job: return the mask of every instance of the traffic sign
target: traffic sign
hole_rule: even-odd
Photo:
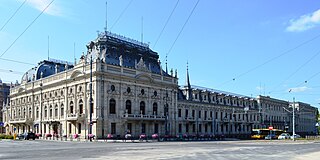
[[[273,130],[273,126],[269,126],[269,130]]]
[[[0,122],[0,126],[2,126],[3,128],[4,124],[3,122],[2,122]]]

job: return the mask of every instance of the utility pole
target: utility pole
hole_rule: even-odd
[[[295,141],[295,97],[293,97],[293,120],[292,118],[293,124],[293,136],[292,134],[293,138],[293,141]]]
[[[89,118],[90,116],[89,123],[89,140],[92,141],[92,112],[93,108],[92,97],[92,56],[91,54],[90,61],[90,98],[89,103],[90,101],[89,114]]]

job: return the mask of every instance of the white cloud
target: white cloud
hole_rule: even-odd
[[[51,1],[52,0],[29,0],[25,3],[28,5],[34,8],[35,9],[39,10],[41,12],[44,10]],[[64,15],[64,11],[62,10],[61,6],[59,6],[56,2],[55,0],[46,10],[44,13],[49,15],[56,16],[62,16]],[[24,0],[19,0],[22,1]]]
[[[300,18],[296,19],[291,19],[289,23],[291,24],[286,28],[286,31],[293,32],[299,32],[307,30],[312,28],[315,27],[320,24],[320,9],[314,12],[309,14],[303,15]]]
[[[302,87],[291,88],[287,90],[290,92],[295,93],[299,92],[303,92],[307,90],[312,89],[305,86]]]

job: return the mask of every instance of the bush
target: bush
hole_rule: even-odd
[[[11,135],[7,135],[6,134],[5,139],[12,139],[15,138]]]
[[[13,136],[12,135],[8,135],[0,134],[0,139],[13,139]]]

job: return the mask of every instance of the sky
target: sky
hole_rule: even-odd
[[[107,8],[104,0],[54,0],[48,8],[41,14],[44,9],[53,0],[1,0],[0,5],[0,73],[0,77],[3,82],[10,82],[21,81],[22,74],[39,62],[48,58],[48,49],[50,58],[74,62],[74,56],[78,59],[86,49],[86,44],[97,37],[97,31],[103,31],[107,23],[107,30],[130,38],[149,43],[150,48],[158,53],[164,69],[166,55],[169,69],[178,70],[179,85],[185,85],[186,67],[188,63],[191,84],[204,87],[216,89],[253,97],[264,95],[292,102],[293,97],[298,101],[308,103],[315,107],[320,107],[320,44],[320,1],[292,0],[270,0],[266,1],[258,0],[239,1],[235,0],[160,0],[108,0]],[[21,61],[29,64],[17,63],[2,59]]]

